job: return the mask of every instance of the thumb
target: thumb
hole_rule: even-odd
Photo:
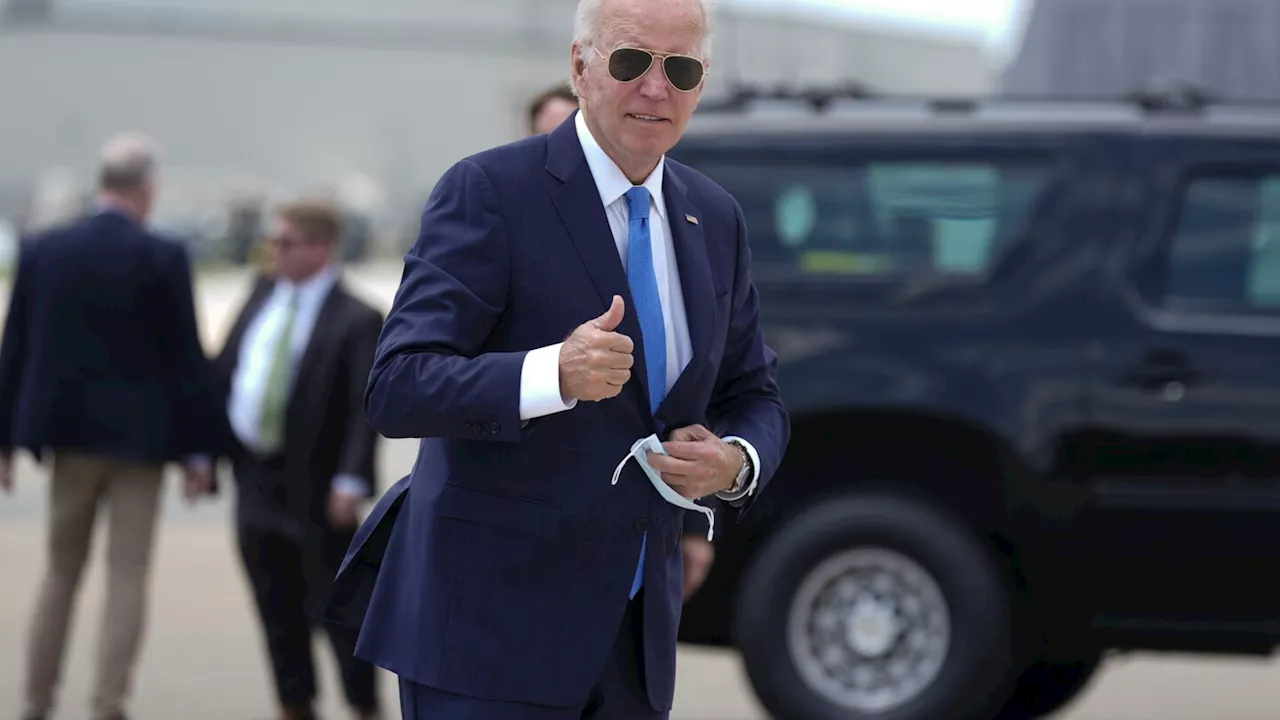
[[[624,302],[620,296],[614,295],[609,309],[599,317],[592,321],[596,328],[605,331],[613,331],[620,323],[624,314]]]
[[[680,442],[693,442],[700,439],[692,429],[687,427],[677,429],[671,432],[669,436],[669,441]]]

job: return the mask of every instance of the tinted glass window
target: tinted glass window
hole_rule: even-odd
[[[875,275],[912,273],[972,275],[986,273],[1023,228],[1052,173],[1048,164],[965,161],[878,161],[852,165],[789,161],[702,161],[690,157],[689,162],[733,194],[744,210],[757,269],[788,268],[811,274]]]
[[[1262,177],[1201,177],[1190,182],[1185,191],[1181,212],[1169,246],[1165,279],[1165,297],[1168,304],[1221,309],[1280,308],[1280,174]]]

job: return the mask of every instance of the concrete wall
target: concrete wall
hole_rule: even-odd
[[[568,61],[533,57],[516,58],[427,51],[361,49],[177,39],[75,35],[21,35],[0,39],[0,111],[0,155],[5,175],[35,178],[53,165],[87,172],[102,139],[119,129],[138,128],[152,134],[166,147],[166,175],[184,193],[233,188],[285,188],[336,182],[358,172],[379,179],[391,208],[419,202],[441,171],[456,157],[515,137],[521,132],[520,113],[527,96],[564,71]]]
[[[281,192],[362,178],[375,188],[373,206],[380,232],[412,231],[420,205],[441,172],[460,156],[522,135],[524,106],[531,94],[568,75],[573,0],[378,0],[273,0],[136,0],[128,5],[100,0],[66,0],[45,16],[38,0],[25,0],[25,11],[10,10],[0,32],[0,189],[32,183],[55,190],[51,176],[87,179],[96,150],[107,136],[122,129],[140,129],[153,135],[166,147],[163,213],[177,217],[210,210],[235,192]],[[821,18],[718,10],[710,94],[734,81],[822,83],[854,78],[877,88],[920,93],[974,93],[989,90],[994,74],[978,43],[865,28]]]
[[[1004,94],[1073,97],[1116,97],[1170,80],[1190,82],[1221,98],[1276,102],[1280,92],[1280,3],[1272,0],[1037,0],[1031,10],[1019,51],[999,81]]]
[[[882,24],[859,24],[816,11],[776,12],[741,8],[722,11],[715,22],[714,71],[707,88],[711,93],[736,80],[774,85],[783,82],[819,85],[855,81],[886,92],[934,95],[980,95],[991,91],[997,73],[994,62],[977,40],[911,30]]]

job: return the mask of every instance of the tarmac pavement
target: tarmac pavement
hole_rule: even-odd
[[[168,482],[150,589],[150,616],[131,706],[133,720],[267,720],[275,713],[268,663],[247,584],[235,550],[228,494],[192,508],[182,504],[173,478]],[[1280,717],[1280,668],[1275,661],[1139,655],[1112,661],[1087,694],[1059,720],[1273,720]],[[18,714],[26,630],[44,562],[45,474],[23,454],[18,463],[17,493],[0,501],[0,695],[0,718]],[[732,653],[688,648],[681,650],[675,720],[766,720]],[[98,532],[76,610],[59,715],[63,720],[85,720],[102,600],[102,532]],[[243,273],[203,275],[198,282],[202,330],[212,353],[249,285]],[[399,263],[362,267],[348,272],[356,290],[384,309],[389,305],[399,278]],[[315,646],[321,670],[322,711],[327,718],[346,718],[329,647],[320,635]],[[380,459],[384,486],[410,470],[417,449],[414,441],[385,441]],[[399,717],[394,678],[383,672],[380,682],[390,720]],[[0,286],[0,304],[7,300],[7,287]]]

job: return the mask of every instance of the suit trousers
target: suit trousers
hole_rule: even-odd
[[[239,549],[266,640],[277,698],[283,706],[309,707],[319,692],[312,647],[313,630],[312,613],[317,600],[332,582],[356,531],[317,527],[296,521],[274,525],[260,520],[245,522],[242,518],[237,531]],[[351,707],[368,712],[377,711],[375,666],[355,657],[356,635],[338,626],[326,625],[325,629],[337,662],[345,696]],[[247,460],[237,464],[237,478],[243,493],[247,483],[278,481],[273,463]]]
[[[47,564],[31,626],[27,651],[26,705],[30,714],[51,714],[63,665],[71,613],[90,548],[98,507],[105,503],[109,509],[106,604],[98,642],[91,717],[99,720],[120,714],[131,687],[145,622],[148,578],[163,475],[163,465],[123,461],[64,450],[53,455],[49,502],[50,510],[47,539]]]
[[[667,720],[669,712],[655,711],[648,702],[643,669],[643,590],[628,604],[617,637],[600,678],[582,704],[575,707],[560,708],[480,699],[451,694],[400,679],[402,720]]]

